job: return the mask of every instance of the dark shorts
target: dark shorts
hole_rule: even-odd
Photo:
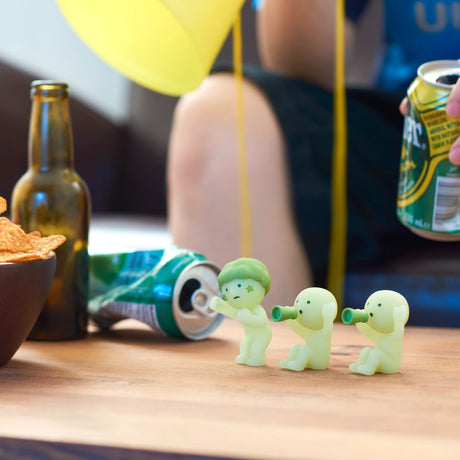
[[[396,199],[402,136],[403,118],[399,111],[399,104],[404,97],[404,93],[389,93],[373,90],[356,90],[347,91],[348,142],[347,173],[348,212],[347,247],[347,271],[359,270],[385,263],[405,253],[445,243],[435,242],[418,237],[400,223],[396,216]],[[245,67],[245,76],[257,85],[266,95],[281,125],[286,141],[295,212],[299,230],[318,286],[324,284],[329,255],[331,212],[331,163],[333,136],[332,111],[333,98],[331,93],[306,83],[268,72],[256,67]]]

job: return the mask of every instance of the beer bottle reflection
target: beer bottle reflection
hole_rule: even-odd
[[[12,220],[23,228],[27,232],[38,230],[42,235],[61,234],[66,237],[66,242],[56,250],[57,262],[55,278],[41,314],[30,334],[28,339],[43,340],[61,340],[78,338],[86,335],[88,315],[87,310],[88,286],[88,238],[90,211],[90,199],[87,186],[74,169],[73,142],[69,108],[69,93],[67,84],[48,81],[33,81],[31,89],[32,105],[29,132],[28,159],[28,169],[15,186],[12,198]]]

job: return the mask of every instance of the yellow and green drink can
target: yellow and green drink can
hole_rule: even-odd
[[[404,126],[397,201],[397,215],[400,221],[418,235],[431,239],[450,241],[460,240],[460,167],[449,162],[448,155],[451,145],[460,134],[460,120],[449,118],[446,113],[446,104],[451,91],[460,75],[460,61],[430,61],[419,67],[416,78],[408,89],[408,111],[404,121]]]
[[[211,297],[220,295],[217,279],[220,270],[202,255],[183,249],[173,247],[166,250],[137,251],[108,254],[90,255],[90,292],[89,311],[92,321],[102,329],[107,329],[119,321],[130,318],[143,322],[162,335],[193,340],[201,340],[207,338],[222,322],[223,316],[209,308]]]

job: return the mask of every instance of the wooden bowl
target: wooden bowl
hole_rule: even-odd
[[[55,271],[56,259],[55,253],[51,252],[48,258],[44,259],[25,262],[11,263],[0,263],[0,366],[5,365],[13,356],[29,334],[37,319],[49,292]]]

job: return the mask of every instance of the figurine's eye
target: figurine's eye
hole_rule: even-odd
[[[309,299],[307,302],[307,304],[310,304],[311,303]]]
[[[301,310],[299,310],[299,314],[303,314],[303,311]]]
[[[381,307],[383,305],[380,303],[379,302],[378,307]]]
[[[237,287],[240,288],[241,288],[241,284],[238,284]]]
[[[228,288],[224,289],[227,291],[225,292],[228,292]]]
[[[373,317],[373,313],[368,314],[372,317]]]

